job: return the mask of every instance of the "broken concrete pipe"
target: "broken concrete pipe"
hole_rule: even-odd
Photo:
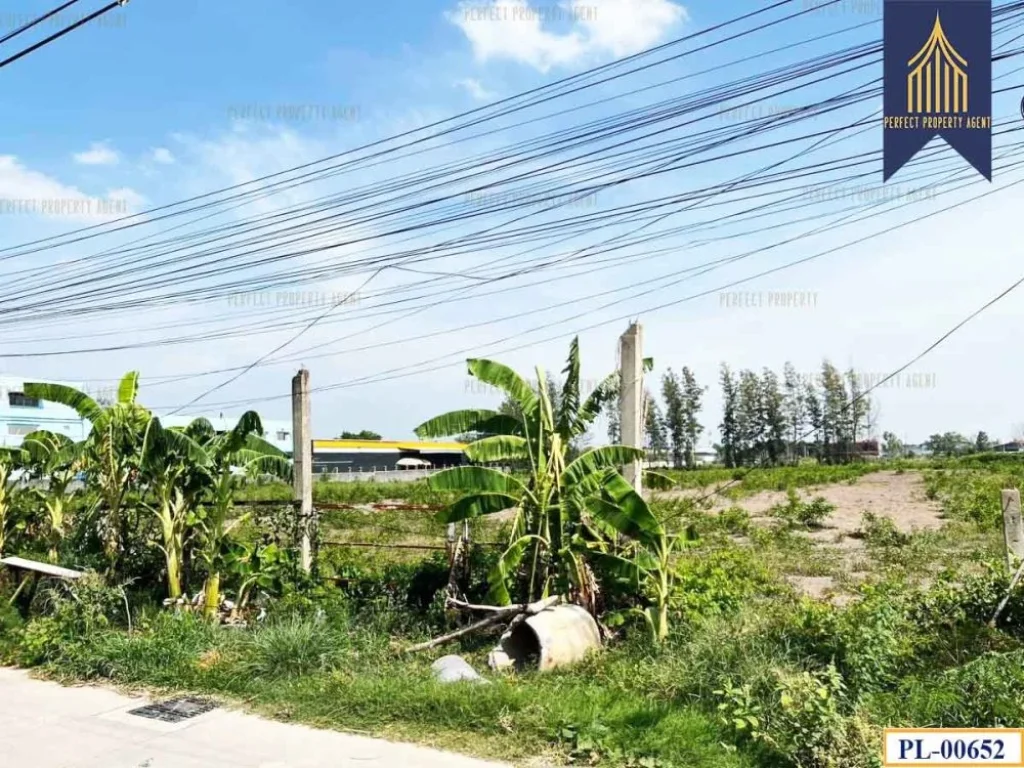
[[[600,649],[601,641],[598,626],[588,611],[578,605],[559,605],[540,612],[513,624],[500,640],[498,646],[489,654],[488,665],[495,670],[513,668],[521,670],[533,667],[543,672],[580,661],[590,652]]]

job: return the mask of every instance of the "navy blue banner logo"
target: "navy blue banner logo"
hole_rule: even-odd
[[[939,136],[991,182],[992,22],[992,0],[884,0],[884,178],[885,182],[911,159],[935,136]]]

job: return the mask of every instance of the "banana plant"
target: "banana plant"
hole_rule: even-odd
[[[512,509],[514,513],[510,540],[490,575],[490,598],[501,605],[510,603],[514,594],[530,602],[557,592],[566,594],[596,613],[596,583],[587,558],[592,546],[614,546],[603,532],[609,529],[607,521],[598,520],[586,501],[601,489],[609,473],[617,475],[617,468],[643,457],[643,450],[619,445],[593,448],[570,460],[571,444],[584,434],[616,391],[616,374],[607,377],[584,401],[580,394],[580,359],[578,339],[571,341],[558,408],[553,408],[543,369],[537,368],[535,388],[506,365],[489,360],[469,359],[468,372],[486,384],[505,392],[515,406],[511,415],[489,410],[452,411],[421,424],[415,431],[420,438],[472,434],[478,438],[466,447],[466,457],[475,464],[509,462],[525,468],[524,476],[475,465],[449,468],[428,479],[432,489],[465,493],[439,515],[441,522],[456,522]],[[608,510],[599,506],[597,516],[604,516]]]
[[[65,435],[44,430],[37,430],[24,437],[19,454],[20,463],[30,476],[45,482],[45,489],[36,490],[44,511],[49,561],[57,563],[59,547],[66,534],[68,511],[74,495],[69,489],[82,460],[84,445],[73,441]]]
[[[126,549],[135,522],[132,506],[125,503],[131,491],[137,487],[144,438],[152,415],[137,403],[139,372],[133,371],[126,374],[119,383],[117,401],[108,406],[102,406],[86,394],[72,387],[53,383],[26,383],[24,392],[27,396],[63,405],[73,409],[91,425],[82,453],[87,482],[97,490],[102,506],[104,543],[110,571],[115,572]]]
[[[158,418],[152,418],[147,427],[143,442],[141,473],[146,507],[153,513],[159,524],[160,540],[157,544],[164,554],[166,563],[168,597],[173,600],[182,596],[182,569],[190,522],[196,508],[210,462],[209,457],[199,444],[181,430],[165,429]]]
[[[220,588],[222,576],[230,561],[230,534],[248,519],[248,514],[238,516],[234,515],[234,499],[240,473],[246,475],[255,473],[270,474],[285,479],[290,479],[292,466],[285,454],[264,439],[262,424],[257,412],[249,411],[242,415],[235,427],[227,433],[217,434],[206,419],[197,419],[186,428],[185,433],[199,442],[208,459],[207,502],[198,511],[196,524],[200,534],[199,558],[206,564],[207,578],[204,587],[204,614],[211,619],[215,615],[220,603]]]
[[[669,609],[675,586],[676,572],[673,560],[678,550],[693,543],[689,532],[670,534],[649,508],[648,504],[620,475],[607,475],[603,484],[601,494],[588,500],[598,519],[626,537],[627,545],[619,552],[597,550],[592,553],[595,561],[610,575],[623,581],[652,603],[648,607],[631,609],[642,616],[656,642],[663,642],[669,634]]]
[[[286,477],[290,474],[291,464],[282,452],[262,438],[263,430],[258,414],[252,411],[244,414],[233,429],[225,433],[217,433],[206,419],[197,419],[184,428],[164,429],[157,418],[151,419],[144,442],[143,478],[153,502],[149,505],[160,523],[162,548],[167,560],[169,597],[176,598],[181,594],[181,568],[185,547],[193,534],[198,536],[197,556],[207,565],[204,612],[211,616],[215,614],[220,601],[220,585],[229,534],[245,519],[234,517],[234,493],[237,483],[236,471],[247,472],[256,469]]]

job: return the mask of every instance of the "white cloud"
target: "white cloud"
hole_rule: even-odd
[[[105,195],[91,196],[72,186],[66,185],[47,175],[24,166],[12,155],[1,155],[0,160],[0,217],[22,215],[93,224],[122,216],[135,211],[145,198],[129,188],[108,191]]]
[[[130,188],[124,187],[111,190],[107,193],[106,198],[113,201],[120,201],[126,213],[136,212],[146,205],[147,199],[140,193]]]
[[[113,165],[118,163],[119,159],[118,153],[102,142],[94,142],[89,149],[83,152],[74,154],[74,161],[79,164],[88,165]]]
[[[466,0],[446,16],[470,39],[477,60],[507,59],[526,64],[544,73],[555,67],[579,64],[589,59],[605,56],[623,57],[658,43],[672,26],[686,19],[687,13],[684,7],[668,0],[589,0],[585,3],[532,4],[526,0],[492,0],[488,4]],[[569,28],[563,32],[552,31],[551,26],[569,23]]]
[[[496,99],[496,94],[486,89],[477,79],[467,78],[456,81],[456,86],[460,87],[466,90],[474,99],[482,101],[490,101]]]
[[[169,165],[175,163],[175,157],[169,150],[163,147],[152,149],[151,160],[159,164]]]

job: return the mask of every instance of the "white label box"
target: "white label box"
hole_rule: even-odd
[[[883,740],[883,765],[887,768],[948,768],[964,766],[975,768],[1024,768],[1024,729],[901,729],[891,728],[884,731]]]

